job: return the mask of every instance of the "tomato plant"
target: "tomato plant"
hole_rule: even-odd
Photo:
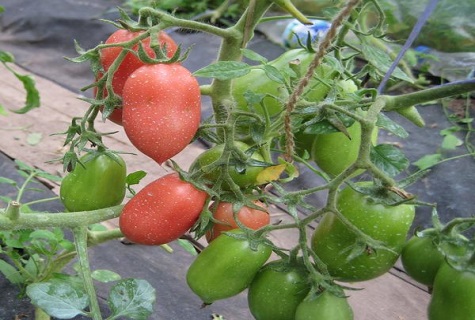
[[[251,312],[255,319],[260,320],[280,320],[293,319],[298,305],[303,301],[310,289],[310,284],[308,280],[308,272],[303,264],[295,262],[288,262],[281,260],[277,260],[269,263],[262,267],[251,282],[248,292],[248,304]]]
[[[191,167],[191,171],[201,170],[204,171],[204,177],[213,182],[217,181],[222,174],[222,170],[226,170],[233,182],[240,187],[247,187],[255,185],[257,176],[264,168],[264,159],[256,149],[248,158],[240,159],[239,156],[234,153],[229,156],[229,162],[222,158],[225,148],[225,144],[218,144],[200,154],[194,161]],[[239,151],[244,152],[251,150],[249,145],[240,141],[235,141],[234,145]],[[205,167],[221,160],[223,160],[222,165],[217,165],[212,169],[208,171]],[[224,188],[228,189],[230,188],[229,183],[224,183]],[[225,164],[229,164],[226,169]]]
[[[177,239],[193,226],[204,206],[207,196],[205,192],[197,189],[191,184],[180,179],[179,175],[175,173],[171,173],[164,176],[147,185],[132,198],[123,208],[119,221],[120,229],[127,238],[136,243],[148,245],[155,245],[164,244]]]
[[[130,52],[125,55],[125,56],[118,67],[115,71],[112,80],[112,86],[114,93],[121,97],[122,97],[123,88],[127,79],[137,69],[146,64],[134,54]],[[116,60],[121,53],[123,48],[119,46],[111,46],[105,48],[100,51],[100,60],[103,70],[107,71]],[[116,44],[126,42],[134,39],[144,33],[142,32],[133,32],[123,29],[119,29],[113,33],[106,39],[105,44]],[[178,47],[174,40],[169,35],[164,32],[159,32],[157,37],[161,47],[166,48],[167,57],[172,57],[176,52]],[[116,108],[108,117],[108,119],[117,124],[122,125],[122,108]],[[150,36],[140,42],[147,55],[152,58],[156,56],[155,52],[150,46]],[[136,52],[138,51],[139,45],[132,46],[132,50]],[[105,90],[105,96],[107,93]]]
[[[429,320],[440,320],[444,319],[463,320],[475,319],[475,272],[468,270],[463,267],[452,267],[448,262],[443,262],[436,274],[434,282],[432,294],[428,310],[428,314]]]
[[[326,265],[330,274],[338,280],[351,282],[367,280],[378,277],[388,271],[394,264],[399,256],[406,239],[407,234],[414,218],[415,212],[414,206],[405,204],[394,206],[389,206],[382,203],[378,203],[370,197],[356,191],[350,187],[346,187],[337,194],[336,207],[345,218],[356,227],[368,236],[381,243],[389,249],[374,249],[368,246],[333,213],[327,213],[320,221],[312,237],[312,249]]]
[[[81,164],[76,166],[74,170],[64,177],[61,183],[60,190],[60,199],[68,211],[85,211],[105,208],[121,204],[125,196],[126,190],[126,164],[122,158],[118,154],[114,154],[107,152],[98,152],[85,154],[80,160]]]
[[[217,300],[228,298],[238,294],[247,288],[256,274],[262,266],[269,258],[272,251],[270,247],[264,244],[251,241],[241,237],[235,237],[243,234],[238,230],[233,230],[231,235],[223,234],[210,243],[198,256],[189,267],[186,277],[187,282],[192,291],[200,297],[205,304],[210,304]]]
[[[182,151],[191,141],[198,129],[201,117],[201,98],[199,85],[195,77],[185,68],[178,64],[158,64],[142,66],[131,74],[124,86],[123,95],[123,126],[128,138],[137,149],[160,164]]]
[[[119,183],[109,183],[93,194],[93,187],[78,189],[66,177],[62,187],[67,194],[64,198],[99,196],[102,209],[77,212],[29,214],[18,198],[0,210],[0,229],[7,245],[18,245],[18,236],[36,244],[38,239],[49,238],[37,251],[54,246],[46,256],[46,273],[34,273],[26,290],[40,315],[66,317],[57,307],[67,298],[77,303],[68,316],[84,315],[101,320],[101,312],[93,281],[98,274],[91,271],[87,249],[91,246],[124,236],[139,244],[163,246],[190,231],[198,239],[213,220],[207,203],[216,203],[214,222],[215,234],[221,233],[204,248],[187,270],[186,280],[192,291],[206,304],[236,295],[248,288],[249,307],[256,318],[308,319],[313,317],[351,319],[352,313],[339,282],[372,280],[388,271],[400,255],[413,219],[415,205],[429,205],[403,189],[423,176],[420,172],[411,173],[408,159],[391,145],[373,146],[380,129],[403,138],[410,134],[384,113],[396,112],[418,125],[425,124],[415,106],[444,97],[468,93],[475,89],[475,81],[469,80],[423,89],[403,60],[391,62],[380,35],[385,34],[385,17],[377,1],[359,6],[358,1],[347,1],[341,10],[329,10],[328,17],[334,15],[328,32],[316,43],[304,43],[305,49],[290,50],[272,61],[247,47],[259,24],[267,21],[266,13],[274,3],[305,25],[312,23],[288,0],[248,1],[243,15],[226,27],[193,20],[185,20],[152,7],[139,10],[136,21],[119,9],[120,19],[111,23],[122,30],[109,40],[87,51],[76,45],[79,56],[70,60],[76,62],[90,62],[96,81],[81,90],[97,87],[96,99],[82,99],[90,104],[84,115],[73,118],[65,134],[63,167],[81,173],[79,158],[84,152],[109,150],[111,132],[100,132],[94,124],[100,110],[123,125],[125,133],[134,147],[160,165],[182,151],[195,139],[214,146],[197,157],[187,173],[178,162],[170,161],[173,172],[157,179],[136,193],[129,185],[138,183],[137,175],[127,177],[127,187],[133,197],[123,206],[115,205],[123,200],[124,183],[122,174],[101,174],[97,186],[118,177]],[[124,317],[144,319],[151,315],[155,298],[153,289],[143,280],[125,279],[112,286],[110,296],[111,318]],[[214,62],[192,73],[178,62],[194,55],[191,49],[180,57],[178,48],[164,33],[169,27],[214,35],[222,40]],[[439,275],[450,272],[442,264],[436,276],[430,314],[462,304],[459,309],[474,313],[466,304],[473,305],[472,295],[456,300],[449,289],[444,291],[451,296],[442,303]],[[20,284],[16,271],[27,277],[43,256],[36,256],[26,260],[14,250],[8,251],[16,266],[0,261],[0,272]],[[250,203],[255,198],[288,214],[291,221],[284,219],[270,225],[267,210],[256,210]],[[409,93],[391,95],[383,93],[388,80],[395,84],[414,83]],[[79,261],[78,275],[53,277],[76,255]],[[44,228],[70,228],[74,238],[72,243],[63,241],[62,236],[37,229]],[[201,94],[211,99],[212,114],[201,123]],[[298,235],[296,242],[272,241],[283,229]],[[119,228],[97,231],[96,224],[119,217]],[[474,227],[475,219],[456,220],[456,232]],[[372,184],[355,183],[358,168],[364,168]],[[265,264],[273,253],[287,261]],[[459,269],[460,264],[453,264],[454,270],[471,276],[471,268]],[[473,238],[461,240],[464,249],[473,248]],[[30,79],[13,72],[28,90]],[[210,84],[200,85],[195,77],[213,78]],[[12,57],[0,51],[0,62],[12,62]],[[108,205],[101,202],[111,198],[111,192],[121,198]],[[248,221],[245,212],[260,220],[257,225]],[[319,222],[310,240],[309,224]],[[312,185],[314,175],[323,176],[324,181]],[[302,156],[302,150],[310,151],[313,162]],[[409,176],[399,180],[398,175],[406,170]],[[358,165],[353,171],[347,170],[356,160]],[[161,44],[166,44],[168,50],[159,50]],[[250,66],[243,58],[257,62]],[[35,231],[10,233],[18,229]]]
[[[302,302],[297,307],[294,319],[299,320],[327,319],[332,320],[353,320],[353,310],[345,297],[339,297],[327,291],[323,291],[317,295],[308,297]]]
[[[248,228],[255,230],[267,225],[270,223],[270,217],[266,206],[261,202],[255,200],[254,204],[262,208],[258,209],[244,206],[239,209],[235,215],[233,211],[233,204],[228,202],[212,203],[211,210],[213,213],[214,223],[211,229],[206,234],[206,238],[208,242],[211,242],[221,234],[226,231],[239,228],[236,219],[243,225]]]

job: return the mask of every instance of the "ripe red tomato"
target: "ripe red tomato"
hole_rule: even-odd
[[[213,203],[211,210],[215,219],[222,223],[215,223],[210,231],[206,233],[206,238],[208,242],[212,241],[222,233],[230,230],[239,228],[234,218],[232,204],[228,202],[222,202],[218,203]],[[267,207],[261,202],[255,200],[255,204],[263,208],[264,209],[260,210],[244,206],[237,212],[237,219],[248,228],[256,230],[270,223],[270,217],[267,211]]]
[[[125,132],[133,145],[143,153],[161,164],[181,151],[189,144],[199,127],[201,115],[201,97],[199,85],[195,77],[184,67],[179,64],[156,64],[142,66],[130,75],[124,86],[123,95],[123,124]]]
[[[123,87],[127,79],[135,70],[144,65],[144,63],[138,57],[131,53],[128,53],[114,74],[112,82],[114,91],[117,95],[122,96]],[[122,49],[121,47],[110,47],[101,50],[100,55],[100,59],[103,69],[107,71],[120,53],[121,53]],[[111,34],[104,44],[111,44],[125,42],[133,39],[144,32],[133,32],[120,29]],[[164,32],[159,32],[158,37],[161,46],[166,46],[167,54],[168,57],[172,57],[177,50],[178,46],[172,38]],[[122,109],[115,109],[113,113],[109,116],[109,120],[120,125],[122,124]],[[155,53],[150,47],[150,38],[147,38],[142,41],[143,48],[150,57],[155,57]],[[138,45],[133,47],[134,52],[138,50]]]
[[[195,188],[192,184],[181,180],[177,173],[171,173],[158,179],[146,186],[133,197],[124,207],[119,219],[119,225],[124,236],[133,242],[146,245],[159,245],[167,243],[177,239],[190,229],[197,220],[205,204],[207,194],[204,192]]]

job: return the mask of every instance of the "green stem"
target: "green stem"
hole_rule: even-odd
[[[90,310],[92,319],[97,320],[102,320],[100,309],[91,275],[91,271],[89,261],[87,248],[88,248],[87,240],[88,236],[88,231],[87,226],[81,226],[73,229],[75,244],[79,262],[80,271],[85,289],[90,301]]]
[[[40,213],[36,213],[20,214],[19,218],[15,221],[12,221],[4,215],[0,215],[0,230],[38,229],[42,228],[57,227],[64,228],[66,227],[73,228],[81,226],[85,226],[101,222],[111,219],[116,218],[120,215],[123,205],[91,211],[62,213],[50,213],[46,212]]]
[[[42,203],[52,201],[58,200],[60,198],[57,196],[54,197],[41,199],[40,199],[32,201],[25,203],[22,204],[25,206],[30,206],[30,205]]]
[[[20,216],[20,203],[16,201],[11,201],[8,205],[8,206],[4,214],[5,214],[6,218],[13,222],[18,220]]]
[[[409,107],[443,98],[475,91],[475,80],[471,80],[459,81],[446,84],[415,92],[396,96],[379,96],[385,99],[385,105],[384,109],[386,111]]]

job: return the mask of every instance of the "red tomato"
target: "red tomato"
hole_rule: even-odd
[[[119,219],[119,225],[121,230],[125,237],[133,242],[146,245],[159,245],[167,243],[177,239],[190,229],[197,220],[205,204],[207,193],[197,189],[191,184],[180,179],[177,173],[171,173],[158,179],[146,186],[133,197],[124,207]]]
[[[234,218],[232,206],[232,203],[224,202],[217,203],[213,203],[211,210],[215,219],[222,223],[215,223],[210,231],[206,233],[206,238],[209,243],[216,238],[223,232],[239,228]],[[242,224],[251,229],[256,230],[270,223],[270,217],[267,211],[267,207],[262,203],[258,201],[254,203],[264,209],[260,210],[244,206],[237,212],[237,217]]]
[[[144,64],[138,57],[131,53],[128,53],[114,74],[112,82],[114,91],[117,95],[122,96],[123,87],[130,74],[140,67],[144,65]],[[100,60],[103,68],[107,71],[120,53],[121,53],[122,49],[121,47],[110,47],[101,50],[100,55]],[[105,44],[113,44],[128,41],[133,39],[143,32],[133,32],[120,29],[115,32],[106,40]],[[159,32],[158,37],[159,41],[162,46],[166,45],[167,55],[168,57],[172,57],[175,53],[178,47],[174,40],[164,32]],[[113,113],[109,116],[109,120],[120,125],[122,124],[122,109],[115,109]],[[142,42],[144,49],[150,57],[155,57],[155,54],[150,47],[150,38],[145,38]],[[138,50],[138,45],[133,47],[134,52]]]
[[[161,164],[181,151],[189,144],[199,127],[201,114],[201,98],[199,85],[195,77],[185,68],[179,64],[157,64],[142,66],[131,75],[124,86],[123,95],[123,124],[125,132],[133,145],[143,153]]]

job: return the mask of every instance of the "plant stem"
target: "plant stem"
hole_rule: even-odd
[[[63,213],[51,213],[47,212],[39,213],[32,213],[24,214],[20,212],[20,215],[17,220],[13,221],[4,215],[0,215],[0,230],[38,229],[44,228],[55,227],[65,228],[66,227],[73,228],[81,226],[85,226],[105,221],[111,219],[116,218],[120,215],[123,205],[113,207],[90,211]]]
[[[467,80],[454,82],[411,93],[399,95],[400,96],[388,96],[384,95],[379,97],[385,99],[385,105],[384,110],[388,111],[397,109],[410,107],[415,105],[432,101],[456,95],[467,93],[475,90],[475,80],[471,79],[472,80]]]
[[[80,226],[73,229],[75,244],[79,262],[80,271],[85,289],[90,301],[90,310],[92,319],[97,320],[102,320],[100,309],[91,275],[91,271],[89,261],[87,248],[88,248],[87,240],[88,236],[88,231],[87,226]]]

